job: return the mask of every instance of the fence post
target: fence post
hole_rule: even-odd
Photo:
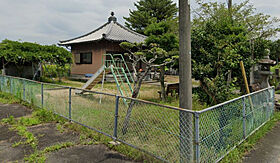
[[[12,81],[11,77],[9,77],[10,83],[10,94],[12,94],[12,89],[13,85],[12,87]]]
[[[3,91],[3,85],[2,84],[3,76],[1,74],[1,82],[0,80],[1,84],[0,82],[1,87],[0,85],[1,89],[0,87],[1,91]]]
[[[270,88],[272,89],[272,97],[270,97],[270,90],[268,90],[268,97],[267,102],[268,100],[267,111],[267,120],[271,119],[271,115],[273,112],[275,108],[275,87]],[[272,107],[270,104],[270,100],[272,103]],[[273,99],[270,99],[271,98]]]
[[[25,102],[26,98],[25,95],[26,97],[25,92],[25,80],[21,80],[23,81],[23,99]]]
[[[243,137],[245,140],[246,136],[246,106],[245,97],[242,98],[243,104],[243,110],[242,108],[243,112]]]
[[[196,112],[194,115],[195,115],[195,148],[196,146],[195,151],[195,160],[196,158],[195,162],[198,163],[200,162],[200,139],[199,124],[199,113]]]
[[[43,109],[44,105],[44,92],[43,94],[44,85],[45,84],[41,83],[41,106]]]
[[[69,87],[69,118],[71,121],[72,115],[72,92],[71,94],[72,90],[72,87]]]
[[[4,78],[5,77],[1,76],[1,90],[3,93],[3,82]]]
[[[118,122],[118,118],[119,104],[119,98],[121,97],[117,96],[116,95],[116,99],[115,114],[114,129],[114,138],[117,139],[117,134]]]
[[[270,104],[270,93],[269,89],[265,91],[267,91],[267,94],[265,94],[266,96],[266,103],[265,110],[266,114],[264,115],[266,115],[265,119],[266,117],[265,121],[269,120],[269,116]]]
[[[272,95],[272,99],[273,107],[271,107],[272,109],[272,113],[275,109],[275,87],[271,88],[273,89],[272,92],[273,92]],[[271,119],[271,116],[270,117]]]
[[[275,98],[275,87],[272,87],[273,91],[272,89],[273,94],[272,92],[272,98],[273,106],[270,108],[272,108],[271,112],[273,112],[275,108],[275,101],[276,103]],[[270,117],[271,119],[271,116]]]

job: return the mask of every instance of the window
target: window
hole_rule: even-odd
[[[91,52],[87,52],[85,53],[81,53],[76,55],[76,63],[79,64],[92,64],[92,53]]]

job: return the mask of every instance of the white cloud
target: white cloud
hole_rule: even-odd
[[[119,22],[124,24],[123,16],[128,16],[129,12],[129,9],[134,9],[134,0],[46,0],[0,0],[0,40],[7,38],[7,39],[18,40],[20,39],[24,41],[37,42],[43,44],[56,44],[60,40],[67,39],[81,35],[93,30],[106,22],[109,16],[111,11],[115,12]],[[276,0],[251,0],[255,7],[260,11],[280,18],[280,11],[276,8],[280,5],[280,1]],[[191,0],[193,7],[194,5],[195,0]],[[178,0],[174,0],[177,4]],[[240,0],[236,0],[236,2],[240,2]]]

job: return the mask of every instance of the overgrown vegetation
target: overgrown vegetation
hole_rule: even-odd
[[[0,103],[8,104],[21,103],[21,100],[17,98],[16,98],[12,95],[8,93],[1,92],[0,95]]]
[[[269,81],[270,85],[271,85],[275,87],[276,91],[280,91],[277,89],[279,89],[280,81],[278,77],[276,75],[276,69],[279,69],[280,71],[280,64],[278,64],[272,67],[271,68],[270,70],[273,74],[272,79],[271,77]]]
[[[59,66],[55,64],[44,64],[42,68],[43,68],[43,71],[41,79],[43,81],[48,81],[49,78],[50,80],[50,82],[54,82],[56,77],[57,79],[58,77],[58,82],[62,82],[62,78],[65,77],[69,77],[70,73],[71,64],[70,66],[70,64],[66,64],[63,66]]]
[[[279,28],[272,26],[279,21],[275,18],[272,18],[268,15],[256,12],[252,5],[249,4],[249,1],[245,1],[239,4],[234,4],[230,10],[226,7],[226,3],[208,2],[198,0],[199,8],[195,10],[195,18],[193,19],[192,38],[192,47],[193,71],[192,71],[194,78],[200,81],[202,91],[208,99],[203,99],[209,104],[217,104],[232,98],[231,96],[234,89],[241,88],[241,93],[244,89],[243,82],[239,63],[241,60],[244,62],[246,71],[248,76],[250,68],[265,54],[264,49],[269,48],[268,39],[275,35],[279,30]]]
[[[0,43],[0,57],[2,68],[2,72],[4,75],[6,67],[9,64],[13,64],[17,68],[19,76],[23,74],[23,67],[24,65],[43,64],[47,64],[49,63],[54,64],[57,66],[57,70],[64,70],[66,65],[72,63],[72,54],[68,51],[65,49],[61,47],[57,47],[56,45],[40,45],[36,43],[24,42],[15,41],[7,40],[8,39],[4,40]]]

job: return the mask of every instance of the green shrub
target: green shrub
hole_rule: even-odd
[[[44,65],[43,66],[43,77],[50,78],[64,77],[68,77],[69,76],[70,68],[71,68],[70,64],[66,64],[64,67],[56,65],[48,64]]]

